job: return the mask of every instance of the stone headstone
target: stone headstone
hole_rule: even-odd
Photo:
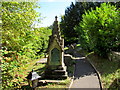
[[[52,34],[50,37],[49,41],[48,50],[47,49],[48,53],[48,57],[46,67],[45,74],[45,78],[54,79],[66,79],[67,77],[66,68],[64,62],[64,40],[65,39],[61,38],[60,30],[58,26],[57,16],[56,15],[53,27]]]

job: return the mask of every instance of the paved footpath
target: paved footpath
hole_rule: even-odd
[[[71,85],[70,90],[74,89],[73,90],[76,88],[79,88],[79,90],[84,90],[83,88],[87,88],[85,90],[87,89],[87,90],[91,89],[89,90],[101,90],[100,87],[100,85],[98,77],[94,69],[89,62],[85,59],[76,59],[76,63],[75,67],[74,76],[73,84]],[[77,53],[75,53],[75,57],[81,57],[81,55]]]
[[[38,61],[35,63],[47,63],[47,58],[43,58]]]

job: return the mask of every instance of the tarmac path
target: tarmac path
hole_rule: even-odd
[[[69,90],[77,90],[75,89],[80,90],[101,90],[100,84],[97,74],[95,70],[92,66],[86,59],[86,58],[82,56],[78,53],[75,51],[74,52],[74,56],[76,59],[75,63],[76,62],[74,74],[74,77],[73,82],[70,87]],[[36,63],[46,63],[47,62],[47,58],[42,58],[41,60]]]
[[[79,90],[87,90],[85,89],[90,90],[101,90],[99,80],[97,74],[95,70],[91,65],[86,59],[76,59],[76,63],[75,67],[74,76],[73,84],[71,85],[70,90],[74,89],[73,90],[76,88],[79,88]],[[75,52],[75,55],[73,56],[78,57],[83,57],[81,55]]]

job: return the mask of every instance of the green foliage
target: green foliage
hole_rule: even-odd
[[[65,15],[63,16],[61,16],[61,31],[64,36],[65,41],[65,45],[75,43],[78,41],[78,36],[79,36],[77,32],[75,31],[74,27],[79,24],[79,23],[82,19],[82,14],[86,13],[85,12],[85,10],[90,10],[91,8],[95,9],[96,6],[100,6],[100,3],[98,2],[93,2],[95,3],[91,2],[76,2],[75,5],[72,3],[71,3],[70,7],[68,7],[65,11]]]
[[[85,11],[90,10],[91,10],[92,7],[94,11],[96,8],[96,7],[100,7],[100,5],[104,2],[76,2],[74,5],[72,2],[70,6],[66,8],[65,13],[65,15],[62,15],[61,18],[61,31],[64,37],[65,41],[65,45],[72,44],[72,43],[76,43],[78,41],[79,33],[75,30],[75,26],[79,25],[79,24],[82,20],[82,15],[85,14]],[[120,7],[120,1],[118,2],[110,2],[111,5],[116,5],[117,9]]]
[[[11,51],[1,50],[2,56],[2,67],[1,65],[2,71],[2,88],[8,88],[18,85],[20,83],[20,79],[21,78],[17,76],[17,77],[16,76],[15,72],[14,71],[15,69],[20,67],[21,65],[25,63],[23,60],[19,59],[18,58],[17,52],[13,51]],[[17,82],[11,81],[14,80],[15,76],[17,79],[18,77],[19,79],[17,80]]]
[[[35,28],[34,33],[35,33],[34,40],[34,45],[33,46],[34,48],[37,52],[37,54],[41,54],[41,52],[46,52],[46,50],[48,46],[49,37],[52,33],[52,30],[48,28],[42,27],[40,28]]]
[[[118,9],[117,10],[115,6],[109,4],[103,3],[100,8],[96,7],[96,10],[88,11],[87,10],[83,16],[82,15],[83,19],[80,23],[75,29],[79,32],[79,40],[81,44],[82,47],[88,50],[88,49],[93,50],[98,53],[98,54],[102,56],[106,56],[107,53],[112,50],[120,51],[119,47],[120,45],[120,35],[119,31],[120,23],[120,15],[119,15],[120,13]]]
[[[108,90],[118,90],[118,89],[120,86],[119,79],[120,81],[120,68],[119,61],[110,61],[107,59],[100,57],[94,53],[90,54],[88,57],[87,55],[88,59],[88,61],[89,59],[99,72],[101,76],[101,80],[103,87],[104,88],[108,88]]]
[[[12,50],[16,50],[18,51],[24,48],[22,47],[27,44],[28,44],[29,40],[32,39],[30,35],[31,35],[31,31],[29,31],[33,28],[29,27],[33,24],[32,23],[37,19],[35,18],[39,16],[39,14],[33,9],[38,7],[37,6],[36,3],[30,2],[2,2],[2,45],[5,46],[7,47],[5,48]]]
[[[35,21],[39,21],[37,22],[41,21],[36,18],[40,15],[40,14],[35,11],[35,8],[38,8],[37,3],[33,2],[1,2],[2,4],[2,43],[2,51],[1,49],[2,55],[2,88],[12,88],[20,85],[21,81],[24,81],[23,77],[24,75],[23,70],[27,68],[26,64],[29,63],[37,58],[41,57],[44,51],[45,52],[48,45],[49,34],[50,36],[51,34],[51,29],[45,28],[38,28],[32,27],[32,25],[34,22]]]

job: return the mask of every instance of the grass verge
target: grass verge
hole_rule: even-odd
[[[67,80],[62,80],[62,82],[52,83],[48,83],[44,85],[37,87],[36,89],[48,88],[52,88],[61,89],[61,88],[67,89],[69,86],[70,82],[70,78],[65,79]],[[62,89],[62,90],[63,90],[64,89]]]
[[[118,61],[111,61],[107,59],[101,57],[97,55],[92,52],[93,53],[89,53],[85,51],[81,51],[79,52],[88,57],[88,60],[92,61],[91,62],[96,68],[100,74],[101,75],[101,79],[103,87],[104,88],[109,88],[109,90],[113,89],[118,90],[120,87],[120,62]]]
[[[39,60],[36,60],[31,62],[30,61],[29,65],[26,66],[28,66],[25,71],[26,73],[24,78],[27,76],[30,71],[32,71],[33,68],[35,72],[36,71],[40,76],[43,72],[44,73],[45,68],[45,64],[38,63],[40,64],[34,64]],[[49,83],[41,85],[35,88],[39,90],[41,88],[68,88],[71,80],[70,79],[70,78],[65,79],[67,80],[62,80],[62,82],[53,83]],[[30,85],[29,87],[28,84],[27,80],[23,82],[22,81],[21,88],[23,89],[27,88],[25,89],[30,89]],[[23,72],[24,72],[24,71],[23,70]]]

